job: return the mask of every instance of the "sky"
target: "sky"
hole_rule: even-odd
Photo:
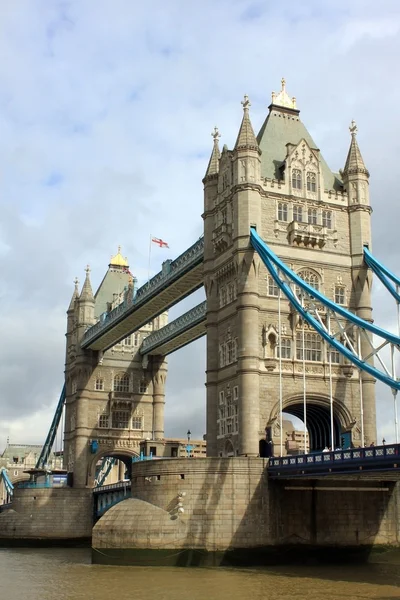
[[[0,274],[0,451],[9,435],[10,443],[41,443],[46,436],[63,383],[66,313],[76,275],[83,283],[85,266],[90,263],[92,284],[96,288],[119,244],[140,284],[147,279],[150,234],[168,241],[170,250],[152,248],[151,272],[156,274],[163,260],[176,257],[202,234],[203,178],[212,146],[211,130],[218,124],[222,143],[233,147],[241,120],[243,94],[250,95],[253,127],[258,131],[267,114],[272,90],[279,91],[281,78],[286,77],[288,94],[296,96],[301,117],[333,171],[344,166],[350,139],[348,127],[352,119],[357,120],[359,145],[370,174],[374,255],[400,274],[400,254],[397,240],[400,205],[398,187],[400,82],[397,76],[400,51],[400,3],[396,0],[310,0],[281,2],[241,0],[148,0],[145,4],[128,0],[18,0],[0,3]],[[205,432],[205,342],[204,338],[169,357],[166,414],[166,435],[184,437],[188,428],[196,438]],[[393,439],[393,399],[389,389],[378,386],[378,438]],[[374,285],[374,322],[393,330],[396,326],[395,306],[378,284]],[[170,311],[170,320],[200,301],[204,295],[201,291]]]

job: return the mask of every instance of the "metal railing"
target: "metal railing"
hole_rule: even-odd
[[[273,472],[280,471],[283,473],[293,470],[299,471],[308,469],[315,470],[321,468],[329,469],[333,467],[344,468],[361,465],[381,464],[391,462],[400,458],[400,444],[390,444],[386,445],[346,449],[305,454],[270,458],[269,463],[269,471]],[[395,462],[396,468],[400,468],[400,460],[398,466]]]

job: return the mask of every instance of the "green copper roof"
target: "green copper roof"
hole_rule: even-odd
[[[279,170],[286,158],[287,152],[286,144],[289,143],[296,145],[303,139],[307,142],[310,147],[314,149],[318,148],[308,131],[300,120],[297,110],[282,110],[280,107],[272,106],[271,110],[259,132],[257,139],[259,147],[262,152],[261,157],[261,176],[269,178],[280,179],[281,177]],[[329,168],[321,154],[320,156],[324,186],[328,190],[334,189],[339,191],[342,187],[342,183],[338,176],[333,173]]]

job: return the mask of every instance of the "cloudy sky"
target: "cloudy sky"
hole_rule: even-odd
[[[0,451],[9,435],[11,443],[40,443],[46,435],[63,382],[65,315],[76,275],[83,281],[85,264],[92,266],[92,284],[97,285],[119,243],[140,283],[146,280],[150,233],[168,241],[171,250],[152,249],[152,272],[156,272],[163,258],[174,258],[198,238],[202,231],[202,180],[212,145],[211,130],[217,123],[224,143],[233,146],[243,111],[240,102],[246,92],[252,101],[251,118],[257,131],[265,118],[272,90],[279,90],[281,77],[286,76],[288,93],[296,96],[301,116],[333,171],[343,167],[349,143],[348,125],[354,117],[359,127],[358,141],[371,176],[374,253],[400,274],[398,242],[400,143],[398,117],[400,85],[397,75],[400,52],[400,3],[396,0],[287,0],[281,3],[245,0],[148,0],[144,3],[127,0],[18,0],[0,3],[0,340]],[[170,357],[166,419],[166,435],[204,434],[205,424],[205,345],[203,340]],[[390,391],[379,387],[379,437],[393,438],[392,397]],[[376,285],[374,299],[376,323],[393,329],[396,314],[386,294]],[[199,293],[185,303],[185,310],[202,299]],[[182,308],[171,310],[172,319]]]

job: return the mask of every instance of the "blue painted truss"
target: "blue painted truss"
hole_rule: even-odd
[[[66,388],[64,384],[50,428],[44,445],[38,460],[36,464],[36,469],[42,469],[46,468],[51,451],[54,443],[58,428],[62,415],[64,405],[66,396]]]
[[[400,302],[400,296],[399,292],[400,284],[400,279],[395,275],[374,257],[366,246],[364,246],[364,259],[367,266],[371,269],[384,285],[395,299],[398,302]]]
[[[303,280],[280,260],[256,232],[255,228],[250,229],[250,241],[277,285],[296,310],[302,319],[318,332],[325,341],[339,352],[359,369],[370,374],[395,390],[400,390],[400,382],[396,377],[394,365],[394,353],[400,351],[400,338],[393,334],[359,317],[342,306],[338,305]],[[389,345],[392,367],[387,367],[381,353]],[[371,362],[376,357],[379,368]],[[332,322],[335,326],[335,333],[331,327]],[[367,345],[369,351],[364,353]]]
[[[8,476],[7,470],[3,467],[0,470],[0,479],[2,479],[4,483],[5,489],[7,493],[10,497],[13,495],[14,486]]]

